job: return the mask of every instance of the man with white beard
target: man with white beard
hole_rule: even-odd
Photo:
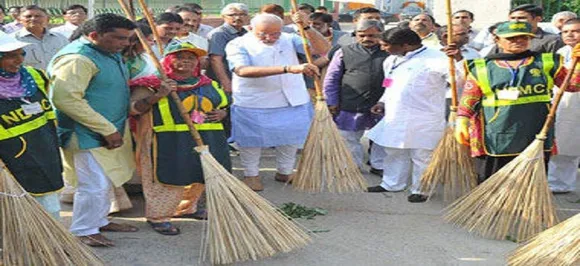
[[[313,64],[299,64],[297,53],[304,53],[301,36],[294,34],[282,33],[283,20],[274,14],[259,14],[251,21],[252,32],[231,41],[226,47],[226,53],[230,69],[233,73],[232,82],[232,95],[235,103],[231,106],[232,137],[239,147],[241,162],[244,169],[244,182],[255,191],[264,190],[259,175],[259,164],[262,148],[275,147],[276,151],[277,173],[275,179],[282,182],[287,182],[292,174],[296,158],[297,149],[303,145],[307,136],[313,112],[312,104],[304,82],[302,74],[310,76],[319,75],[319,69]],[[303,27],[310,42],[312,54],[325,54],[331,46],[320,33],[307,26],[308,20],[303,13],[295,13],[293,19],[297,26]]]

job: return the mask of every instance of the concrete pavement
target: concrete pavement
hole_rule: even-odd
[[[330,230],[315,235],[313,243],[305,248],[286,254],[280,254],[272,258],[256,261],[242,263],[238,265],[315,265],[319,266],[354,265],[505,265],[505,255],[518,245],[509,241],[500,241],[484,239],[470,234],[462,229],[456,228],[442,221],[441,215],[444,205],[439,197],[422,204],[413,204],[406,202],[407,193],[371,193],[338,195],[326,193],[320,194],[313,194],[294,192],[291,187],[272,180],[276,169],[272,150],[267,150],[262,165],[262,174],[266,189],[260,194],[278,206],[289,201],[311,207],[326,208],[330,212],[325,216],[318,216],[313,220],[297,220],[309,230]],[[116,242],[116,247],[94,249],[110,265],[152,266],[163,265],[195,265],[199,263],[202,233],[204,222],[188,219],[176,219],[175,224],[181,228],[182,234],[177,236],[163,236],[151,230],[143,217],[143,199],[141,195],[131,195],[134,209],[114,215],[113,221],[129,223],[142,229],[136,233],[104,233]],[[580,205],[574,202],[578,200],[580,192],[557,196],[556,200],[560,208],[561,217],[566,218],[580,212]],[[62,214],[66,225],[70,223],[71,205],[64,205]],[[379,177],[365,173],[370,185],[379,184]],[[239,166],[239,158],[234,156],[235,176],[242,176]]]

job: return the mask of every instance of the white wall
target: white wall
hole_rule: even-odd
[[[482,28],[498,22],[507,20],[510,7],[510,0],[486,0],[482,1],[474,0],[451,0],[452,8],[452,12],[463,9],[473,12],[475,17],[474,26],[476,28]],[[446,11],[446,0],[437,0],[432,2],[433,6],[433,14],[437,22],[441,25],[447,24]]]

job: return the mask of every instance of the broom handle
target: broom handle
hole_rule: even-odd
[[[154,19],[153,18],[147,7],[146,3],[142,0],[138,0],[140,6],[143,11],[143,13],[151,28],[155,41],[157,44],[160,55],[163,55],[163,51],[164,49],[163,44],[160,38],[159,39],[159,34],[155,25]],[[129,1],[132,2],[132,0]]]
[[[573,57],[572,65],[565,78],[563,82],[555,96],[549,113],[543,127],[540,133],[540,136],[545,137],[552,126],[555,120],[555,115],[562,97],[565,91],[569,86],[575,69],[578,62],[578,57]]]
[[[204,144],[202,139],[199,133],[196,129],[192,121],[187,112],[183,106],[181,100],[175,91],[172,91],[170,95],[172,99],[175,103],[182,118],[188,126],[190,133],[198,146],[203,146]],[[139,28],[136,28],[135,31],[142,45],[151,59],[153,63],[157,69],[163,80],[166,80],[167,78],[160,63],[149,44],[144,35]],[[135,20],[134,16],[132,16],[124,0],[118,0],[119,3],[124,12],[129,19],[134,22]],[[143,9],[146,9],[146,6],[141,5]],[[154,27],[154,24],[149,26]]]
[[[298,28],[301,36],[302,38],[303,48],[305,52],[306,57],[309,64],[313,64],[313,61],[312,56],[310,50],[308,46],[308,41],[306,35],[306,34],[303,28],[299,26]],[[316,75],[314,77],[314,84],[317,98],[319,99],[323,99],[323,95],[320,77]],[[292,8],[293,13],[299,12],[298,11],[297,4],[296,0],[291,0]]]
[[[453,56],[449,56],[448,59],[449,63],[450,77],[451,101],[450,111],[456,111],[458,102],[457,88],[456,79],[455,60]],[[449,45],[453,40],[452,14],[451,4],[451,0],[446,0],[447,27],[447,44]]]

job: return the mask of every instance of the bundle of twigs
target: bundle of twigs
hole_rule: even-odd
[[[507,263],[512,266],[544,265],[557,266],[568,266],[580,264],[580,213],[571,218],[539,234],[528,243],[514,251],[510,256]]]
[[[195,150],[199,153],[205,181],[208,213],[208,222],[205,243],[202,253],[203,260],[209,252],[209,259],[212,264],[227,264],[251,259],[255,260],[260,258],[272,256],[279,252],[287,252],[307,245],[311,239],[309,235],[296,224],[285,216],[272,204],[247,187],[244,183],[227,171],[212,155],[200,136],[177,94],[173,91],[171,95],[197,146]],[[142,33],[136,28],[136,33],[145,49],[152,59],[162,77],[166,77],[160,64]],[[157,40],[157,34],[146,5],[143,0],[139,0],[141,7],[149,21]],[[134,21],[133,17],[123,0],[118,0],[126,15]]]
[[[457,116],[457,108],[458,100],[455,71],[455,63],[454,59],[451,55],[449,59],[450,79],[450,83],[452,98],[449,117],[448,116],[449,125],[433,153],[430,163],[421,178],[420,190],[422,194],[432,196],[439,185],[443,186],[444,201],[454,200],[467,193],[477,185],[477,177],[473,160],[470,156],[470,152],[468,147],[457,142],[454,137],[455,120]],[[447,22],[447,44],[452,43],[453,33],[453,29],[451,19],[451,0],[446,0]]]
[[[0,159],[0,221],[2,246],[1,252],[2,264],[8,266],[49,265],[104,265],[103,261],[94,254],[90,248],[83,244],[71,234],[57,221],[51,215],[47,213],[41,205],[21,187]]]
[[[483,236],[502,240],[512,233],[511,237],[519,242],[529,239],[547,228],[554,226],[557,222],[552,194],[548,186],[544,161],[544,144],[549,130],[553,124],[558,106],[562,96],[570,82],[573,71],[569,71],[565,81],[556,95],[545,123],[541,131],[533,142],[519,155],[471,192],[451,204],[445,217],[446,220]],[[571,69],[575,69],[578,60],[575,57]]]
[[[463,145],[456,141],[454,134],[454,126],[449,126],[445,131],[444,135],[434,151],[429,165],[421,177],[421,182],[420,189],[421,193],[430,197],[434,194],[440,185],[443,187],[443,196],[445,201],[452,201],[464,195],[477,186],[477,175],[474,164],[473,159],[470,155],[469,146]],[[455,121],[456,115],[456,111],[452,110],[449,116],[449,121]]]
[[[367,185],[366,181],[352,157],[351,153],[347,147],[334,122],[323,95],[320,77],[315,77],[316,100],[315,109],[315,116],[312,122],[298,166],[298,172],[292,180],[292,185],[296,190],[312,192],[320,192],[326,189],[331,192],[361,192],[366,191]],[[304,48],[308,63],[313,63],[311,54],[308,46],[305,31],[300,27],[298,27],[303,40]],[[292,0],[293,11],[297,12],[297,7],[296,0]]]

